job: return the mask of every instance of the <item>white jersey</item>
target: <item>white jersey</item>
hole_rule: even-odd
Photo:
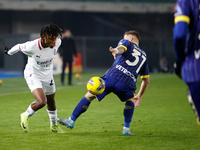
[[[26,42],[26,43],[16,45],[8,51],[9,56],[10,55],[12,55],[20,51],[28,56],[28,60],[24,73],[27,74],[34,74],[35,76],[35,77],[43,79],[53,75],[53,60],[56,53],[58,49],[61,44],[61,42],[60,38],[57,38],[55,47],[51,48],[50,47],[44,48],[43,48],[41,44],[41,40],[40,38],[35,40]]]

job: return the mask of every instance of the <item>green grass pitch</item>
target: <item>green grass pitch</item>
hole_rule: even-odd
[[[29,105],[34,99],[27,86],[23,78],[8,79],[4,79],[0,91],[0,150],[9,149],[15,150],[18,149],[43,150],[41,149],[76,150],[88,150],[92,149],[99,150],[131,150],[135,149],[140,150],[166,150],[164,149],[173,150],[195,150],[200,149],[200,127],[196,123],[195,117],[187,99],[186,89],[187,87],[183,82],[174,75],[170,74],[152,74],[150,78],[150,84],[144,96],[143,97],[141,105],[135,109],[131,126],[131,131],[136,135],[132,136],[122,136],[123,120],[123,110],[124,104],[113,94],[108,95],[102,102],[93,101],[87,112],[82,115],[76,122],[73,130],[60,126],[68,133],[62,134],[51,133],[49,130],[49,119],[46,111],[46,107],[40,110],[33,116],[29,119],[29,133],[23,133],[20,127],[19,115],[26,110]],[[74,86],[61,86],[60,81],[60,76],[55,76],[55,80],[57,88],[56,97],[56,101],[58,112],[58,117],[63,118],[69,117],[77,104],[86,92],[86,83],[89,78],[93,76],[100,76],[104,73],[84,73],[80,82],[77,82],[75,78],[73,80]],[[139,86],[141,82],[139,78],[137,85]]]

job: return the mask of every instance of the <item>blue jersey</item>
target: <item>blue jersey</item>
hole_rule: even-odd
[[[180,37],[179,34],[184,31],[186,36],[184,41],[180,42],[174,38],[175,42],[174,43],[176,54],[176,60],[182,61],[183,62],[182,67],[182,77],[185,82],[188,83],[199,81],[200,81],[200,58],[199,60],[200,54],[200,20],[199,18],[200,12],[199,8],[200,0],[178,0],[175,9],[175,18],[174,37]],[[178,26],[178,28],[175,27]]]
[[[125,48],[125,52],[123,54],[117,55],[117,57],[110,69],[104,74],[110,76],[111,76],[117,80],[125,84],[132,89],[136,90],[136,83],[138,75],[142,76],[141,77],[141,78],[145,78],[149,77],[149,70],[148,66],[146,53],[141,49],[140,49],[138,45],[127,40],[123,39],[118,44],[118,46],[121,46]]]

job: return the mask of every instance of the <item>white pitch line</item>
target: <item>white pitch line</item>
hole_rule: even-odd
[[[5,96],[9,95],[18,94],[29,93],[31,91],[27,91],[23,92],[12,92],[8,93],[0,94],[0,96]]]
[[[4,96],[17,94],[21,94],[30,93],[30,91],[26,91],[22,92],[16,92],[4,93],[0,94],[0,96]],[[58,90],[66,88],[67,87],[57,87],[59,88],[55,88]]]

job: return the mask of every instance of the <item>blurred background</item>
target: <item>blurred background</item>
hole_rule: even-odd
[[[82,64],[83,72],[101,70],[105,71],[113,64],[113,58],[108,49],[111,46],[116,47],[119,40],[123,38],[123,32],[130,30],[136,30],[140,33],[141,37],[140,47],[147,52],[150,71],[154,73],[163,72],[173,72],[174,53],[172,36],[173,34],[173,17],[175,2],[175,0],[41,0],[0,0],[0,48],[2,50],[5,45],[10,48],[16,44],[21,43],[38,38],[40,30],[44,24],[55,23],[63,29],[70,29],[76,44],[77,52],[81,54],[82,58],[81,62]],[[23,58],[23,54],[19,53],[13,56],[6,56],[0,50],[0,71],[6,71],[10,70],[15,71],[22,71],[27,60]]]

